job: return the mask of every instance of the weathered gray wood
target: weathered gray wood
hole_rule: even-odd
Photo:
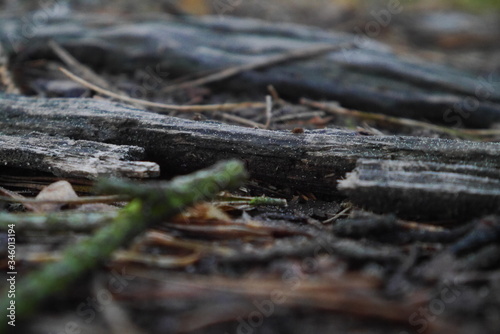
[[[40,133],[30,132],[23,135],[0,135],[0,165],[5,166],[22,168],[32,170],[48,172],[60,177],[81,177],[93,179],[102,176],[117,176],[139,178],[155,177],[159,175],[159,167],[156,163],[140,161],[129,161],[140,159],[144,154],[144,150],[139,147],[107,144],[84,140],[72,140],[68,138],[57,136],[51,136]]]
[[[436,163],[408,161],[372,160],[359,159],[353,172],[349,173],[345,179],[339,182],[339,190],[346,194],[352,202],[370,210],[378,212],[393,212],[401,216],[416,219],[449,219],[453,218],[464,219],[488,213],[500,213],[500,169],[492,169],[469,165],[449,165]]]
[[[34,28],[19,18],[0,20],[0,38],[15,65],[20,71],[26,59],[54,57],[46,42],[53,38],[81,61],[94,67],[119,72],[145,70],[161,80],[258,61],[287,51],[316,46],[320,44],[338,44],[361,39],[353,35],[329,33],[316,29],[290,24],[273,24],[256,20],[212,17],[179,20],[164,16],[131,19],[93,14],[51,19]],[[308,59],[293,61],[263,69],[248,71],[219,84],[225,91],[236,90],[266,92],[267,85],[271,84],[285,97],[296,99],[302,97],[336,99],[346,107],[438,122],[453,126],[461,124],[472,127],[488,127],[500,121],[500,84],[495,77],[480,77],[442,66],[413,62],[397,57],[386,46],[363,38],[359,49],[339,51]],[[155,79],[151,76],[145,84],[150,85]]]
[[[0,127],[4,133],[31,130],[66,136],[76,139],[92,140],[123,145],[132,145],[144,147],[147,155],[146,160],[158,162],[165,173],[181,174],[208,166],[221,159],[238,158],[243,160],[254,178],[266,181],[280,186],[327,195],[336,195],[337,180],[353,169],[358,158],[379,159],[397,159],[411,161],[426,161],[450,164],[463,164],[495,169],[500,169],[500,144],[471,142],[440,139],[391,136],[363,136],[355,132],[334,130],[319,130],[296,134],[286,131],[273,131],[240,127],[214,122],[197,122],[148,112],[108,101],[88,99],[42,99],[0,94]]]

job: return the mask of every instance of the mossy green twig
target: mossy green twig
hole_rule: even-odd
[[[136,198],[120,211],[115,219],[108,225],[98,230],[94,235],[67,249],[64,253],[61,261],[49,264],[41,269],[30,274],[19,281],[17,285],[15,301],[16,309],[16,318],[23,318],[30,315],[44,299],[56,292],[60,292],[85,272],[91,269],[107,258],[113,251],[145,229],[151,224],[176,213],[184,207],[200,200],[214,197],[220,190],[236,188],[246,179],[246,173],[242,163],[234,160],[215,165],[211,168],[185,176],[175,178],[170,182],[156,184],[152,186],[144,186],[134,182],[115,180],[100,182],[98,188],[105,192],[128,194]],[[2,291],[0,305],[3,326],[7,325],[6,319],[7,311],[10,301],[7,297],[7,291]]]

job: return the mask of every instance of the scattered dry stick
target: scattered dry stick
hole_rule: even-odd
[[[225,113],[220,113],[220,116],[224,119],[230,120],[241,124],[256,128],[260,128],[261,129],[265,128],[265,125],[253,121],[242,117]]]
[[[106,196],[96,196],[80,197],[76,199],[47,200],[42,200],[33,198],[19,197],[0,196],[0,202],[9,202],[27,204],[68,204],[75,205],[95,203],[112,203],[124,201],[129,200],[129,198],[125,196],[113,195],[108,195]]]
[[[207,105],[196,105],[186,106],[167,104],[153,102],[140,99],[132,98],[128,96],[118,94],[102,88],[87,81],[81,78],[64,68],[61,67],[58,69],[71,79],[78,83],[103,95],[123,101],[144,106],[177,111],[192,112],[208,111],[227,110],[231,110],[243,108],[264,108],[266,103],[258,102],[253,102],[231,103]]]
[[[9,69],[9,58],[4,50],[3,46],[0,42],[0,87],[4,86],[3,90],[8,93],[16,94],[20,94],[20,91],[15,82],[13,78]]]
[[[320,109],[338,115],[344,115],[366,120],[370,120],[388,123],[405,126],[422,128],[467,139],[479,139],[476,137],[484,137],[500,135],[500,130],[496,129],[462,129],[450,128],[411,119],[395,117],[385,115],[376,113],[359,111],[345,108],[338,105],[323,103],[303,98],[300,101],[301,104]]]
[[[356,43],[350,42],[333,45],[329,44],[316,46],[309,48],[294,50],[258,61],[246,64],[234,66],[204,77],[168,87],[163,90],[166,93],[186,88],[194,87],[218,81],[232,77],[243,72],[262,68],[293,60],[308,58],[317,56],[326,53],[341,50],[356,48]]]
[[[272,113],[272,97],[269,95],[267,95],[266,98],[266,122],[264,126],[267,130],[268,129],[271,123]]]
[[[81,63],[55,41],[51,40],[48,44],[54,53],[74,72],[82,76],[85,80],[90,80],[103,88],[108,90],[112,90],[116,92],[116,89],[113,89],[109,83],[91,69]]]

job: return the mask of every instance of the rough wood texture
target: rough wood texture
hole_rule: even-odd
[[[359,40],[359,36],[330,33],[297,25],[268,23],[256,20],[212,17],[179,20],[163,16],[132,19],[94,15],[90,16],[82,15],[49,20],[26,33],[26,23],[20,19],[3,18],[0,23],[0,40],[21,71],[24,61],[54,56],[47,46],[48,39],[54,39],[81,61],[94,67],[117,72],[134,71],[141,69],[152,71],[162,79],[175,77],[259,61],[287,51],[327,44],[336,44]],[[414,62],[397,57],[386,46],[363,38],[359,49],[339,51],[308,59],[292,61],[262,69],[245,72],[233,78],[219,83],[225,90],[237,90],[266,92],[266,86],[271,84],[285,97],[296,99],[306,97],[338,100],[345,107],[433,121],[453,126],[461,124],[472,127],[488,127],[500,121],[500,84],[496,78],[476,76],[441,66]]]
[[[468,165],[449,165],[436,163],[422,162],[366,160],[360,158],[354,171],[348,174],[346,178],[339,182],[339,189],[344,193],[356,204],[376,212],[394,212],[400,216],[416,219],[466,219],[471,217],[489,213],[500,213],[500,170]]]
[[[56,136],[50,136],[40,133],[30,132],[23,135],[0,135],[0,165],[47,172],[63,177],[81,177],[94,179],[100,176],[117,176],[139,178],[155,177],[159,175],[159,167],[156,163],[140,161],[129,161],[139,159],[144,155],[144,151],[141,147],[127,146],[120,146],[83,140],[72,140],[68,138]]]
[[[185,173],[208,166],[221,159],[236,158],[244,160],[253,178],[260,179],[277,185],[314,193],[331,195],[336,193],[337,180],[354,169],[356,161],[360,158],[377,159],[397,159],[411,161],[426,161],[450,164],[464,164],[488,168],[500,168],[500,143],[482,143],[439,139],[391,136],[364,136],[354,132],[331,130],[319,130],[296,134],[286,131],[271,131],[233,126],[215,122],[196,122],[143,111],[135,108],[101,100],[83,99],[56,99],[30,98],[11,95],[0,95],[0,126],[3,132],[15,132],[25,129],[66,136],[75,139],[93,140],[103,142],[144,147],[146,151],[146,159],[160,163],[163,172],[176,174]]]

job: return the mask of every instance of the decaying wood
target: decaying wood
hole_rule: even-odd
[[[226,17],[221,21],[218,17],[175,19],[164,16],[132,19],[95,15],[91,17],[84,15],[53,19],[49,18],[26,35],[26,22],[17,18],[3,18],[0,24],[0,40],[11,58],[15,58],[13,66],[22,72],[24,61],[54,56],[46,41],[52,39],[59,43],[80,61],[94,68],[104,68],[109,71],[122,72],[150,69],[161,80],[259,62],[290,51],[311,48],[326,44],[337,45],[359,41],[359,36],[330,33],[297,25],[265,23],[257,20],[233,19]],[[474,128],[487,128],[500,121],[500,85],[495,78],[476,76],[437,65],[418,63],[399,58],[385,46],[363,38],[357,49],[346,49],[307,59],[291,61],[243,73],[219,83],[225,90],[266,91],[267,85],[273,85],[284,97],[297,99],[303,97],[337,100],[345,107],[389,114],[395,116],[416,118],[453,125],[463,124]]]
[[[345,180],[339,181],[339,189],[349,197],[352,202],[371,210],[378,212],[396,212],[399,216],[420,219],[449,219],[453,218],[464,219],[484,214],[500,212],[500,170],[469,165],[448,165],[439,163],[380,160],[369,160],[359,159],[355,170],[348,174]]]
[[[298,134],[287,131],[273,131],[240,127],[214,122],[199,122],[161,115],[102,100],[82,99],[54,99],[30,98],[11,95],[0,95],[0,126],[4,132],[16,132],[20,130],[38,131],[83,140],[91,140],[115,144],[145,147],[146,160],[160,163],[163,172],[176,174],[188,172],[208,166],[221,159],[236,158],[244,160],[253,178],[263,180],[276,185],[319,194],[335,195],[337,180],[353,170],[358,159],[388,159],[412,161],[426,161],[445,164],[463,164],[486,168],[500,169],[500,143],[482,143],[441,139],[391,136],[365,136],[352,131],[324,130],[308,131]]]
[[[144,154],[144,149],[132,146],[121,146],[85,140],[72,140],[66,137],[54,136],[33,132],[28,132],[22,135],[0,135],[0,161],[3,166],[14,167],[47,172],[63,177],[82,177],[94,179],[100,176],[117,176],[139,178],[155,177],[159,175],[159,167],[155,162],[131,161],[140,159]]]

